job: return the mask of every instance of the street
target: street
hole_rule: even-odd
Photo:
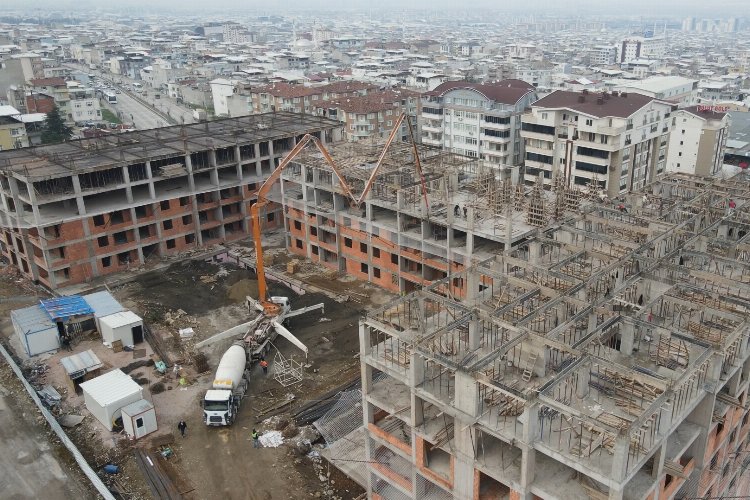
[[[117,95],[118,100],[117,104],[110,105],[116,112],[123,123],[133,123],[137,129],[149,129],[161,127],[169,125],[164,118],[148,107],[139,102],[129,95],[124,92]]]
[[[149,129],[167,126],[173,124],[194,123],[193,113],[191,109],[178,103],[156,89],[144,87],[148,95],[136,95],[132,92],[125,89],[125,85],[132,85],[136,81],[121,75],[115,75],[101,69],[91,70],[80,64],[68,64],[69,67],[82,71],[90,72],[112,82],[112,86],[121,91],[117,96],[118,103],[110,106],[118,115],[124,123],[133,123],[137,129]],[[155,99],[154,94],[160,94],[160,99]],[[169,121],[166,117],[170,117],[173,121]]]

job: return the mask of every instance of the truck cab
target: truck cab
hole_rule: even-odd
[[[204,415],[204,422],[210,426],[220,426],[231,425],[236,417],[239,406],[240,397],[235,396],[231,390],[221,390],[211,389],[206,392],[202,403]]]
[[[281,310],[281,314],[287,314],[291,309],[290,303],[288,297],[276,296],[271,296],[270,299],[271,302],[279,306]]]

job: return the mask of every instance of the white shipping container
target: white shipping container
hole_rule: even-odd
[[[158,427],[156,418],[155,409],[152,403],[144,399],[142,399],[126,406],[121,409],[124,431],[132,438],[137,439],[156,431]]]
[[[108,430],[112,430],[114,421],[121,416],[121,409],[126,406],[142,399],[143,390],[131,377],[120,370],[116,369],[80,384],[84,397],[84,401],[87,408]]]
[[[98,322],[103,341],[109,344],[117,340],[121,340],[123,345],[131,346],[143,341],[143,320],[137,315],[131,311],[122,311],[110,315],[101,317]]]

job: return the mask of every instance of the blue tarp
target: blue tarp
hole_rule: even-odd
[[[42,307],[47,313],[53,321],[66,321],[72,317],[77,316],[93,315],[93,310],[85,300],[80,296],[74,295],[39,301]]]

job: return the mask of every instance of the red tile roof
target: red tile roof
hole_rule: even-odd
[[[568,109],[595,117],[615,117],[626,118],[656,99],[651,97],[634,93],[614,93],[603,97],[599,94],[558,90],[532,104],[534,108]],[[581,96],[583,96],[583,102],[581,102]]]
[[[54,77],[50,78],[31,79],[30,82],[32,86],[50,86],[55,87],[62,86],[66,86],[66,82],[64,78],[58,77]]]
[[[690,113],[701,118],[708,120],[721,120],[728,114],[726,111],[722,111],[722,106],[698,105],[682,108],[682,110]]]
[[[534,86],[518,79],[507,79],[499,82],[486,84],[481,84],[464,81],[451,81],[445,82],[436,87],[433,91],[427,93],[426,95],[442,96],[450,91],[460,89],[468,89],[475,90],[490,100],[506,104],[515,104],[525,95],[534,90]]]
[[[419,93],[407,90],[388,90],[380,92],[375,92],[362,96],[353,96],[316,102],[314,106],[318,108],[335,108],[348,113],[368,113],[397,108],[401,107],[401,101],[407,98],[415,98],[419,96]]]

